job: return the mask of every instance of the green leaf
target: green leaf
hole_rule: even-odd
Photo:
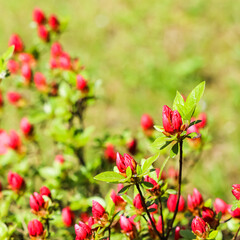
[[[158,181],[160,181],[163,170],[169,159],[169,157],[167,157],[163,163],[160,170]]]
[[[188,128],[192,126],[201,122],[203,121],[201,120],[198,120],[191,122],[188,127]]]
[[[168,194],[176,194],[178,192],[176,190],[172,189],[167,189],[166,192]]]
[[[6,52],[2,55],[3,60],[5,61],[11,58],[13,54],[15,46],[14,48],[14,46],[10,46]]]
[[[8,228],[7,227],[4,223],[0,221],[0,239],[5,239],[6,238],[7,239],[8,232]]]
[[[218,232],[219,231],[215,230],[211,232],[210,233],[208,237],[208,239],[215,239],[218,233]]]
[[[142,169],[143,174],[147,172],[151,166],[158,158],[160,154],[159,152],[157,153],[153,156],[145,160],[143,164]]]
[[[124,186],[118,193],[118,195],[122,195],[128,191],[128,189],[133,185],[126,185],[128,186]]]
[[[152,148],[153,147],[157,149],[159,149],[166,144],[166,141],[167,137],[163,136],[161,137],[159,137],[156,139],[155,140],[152,144]]]
[[[141,185],[146,189],[150,189],[154,187],[154,185],[153,184],[149,182],[144,181],[140,183],[142,184]]]
[[[95,181],[96,180],[107,182],[109,182],[116,183],[121,181],[119,180],[124,180],[125,178],[125,177],[118,173],[111,171],[107,171],[102,173],[101,173],[94,177]]]
[[[155,125],[154,126],[155,130],[160,131],[158,132],[163,132],[164,130],[163,126]]]
[[[179,150],[178,146],[178,142],[174,144],[170,151],[170,157],[173,158],[178,154],[178,148]]]
[[[173,103],[173,110],[178,110],[179,112],[178,106],[183,106],[184,108],[185,102],[182,95],[177,91],[176,96]],[[180,111],[179,113],[181,114]]]
[[[180,235],[186,240],[191,240],[195,239],[195,235],[191,232],[193,231],[187,230],[180,230]]]

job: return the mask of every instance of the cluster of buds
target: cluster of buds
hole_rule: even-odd
[[[192,212],[194,212],[196,210],[201,209],[201,208],[203,204],[203,200],[202,196],[199,191],[195,188],[194,188],[192,197],[189,193],[187,201],[188,207],[188,209]]]
[[[117,153],[116,160],[116,164],[119,171],[122,175],[126,175],[126,171],[128,167],[130,167],[132,171],[133,174],[137,173],[136,172],[137,163],[130,155],[125,153],[123,157],[120,153]]]
[[[56,32],[58,33],[60,29],[60,23],[57,17],[55,15],[51,14],[47,21],[47,19],[44,13],[41,9],[37,8],[35,8],[33,12],[33,21],[37,24],[38,30],[38,34],[39,38],[46,42],[50,41],[50,33],[52,32]]]
[[[185,130],[185,125],[183,124],[181,116],[177,110],[172,111],[167,105],[164,105],[162,111],[162,119],[164,131],[163,133],[167,136],[173,135],[175,134],[179,134],[183,131]]]
[[[38,216],[43,217],[49,214],[48,209],[49,202],[48,199],[44,198],[46,197],[51,199],[51,193],[49,189],[45,186],[43,186],[40,190],[40,194],[36,192],[34,192],[31,196],[30,194],[30,199],[29,201],[32,213]]]
[[[64,52],[62,45],[58,42],[56,42],[52,44],[51,49],[50,68],[53,69],[72,70],[76,71],[79,70],[79,64],[78,59],[72,59],[69,54],[65,51]],[[79,87],[83,88],[83,85],[85,90],[87,89],[87,85],[86,82],[84,87],[84,83],[79,81],[80,86]]]
[[[192,222],[191,227],[194,234],[196,235],[197,239],[207,239],[210,229],[209,225],[201,218],[197,216],[192,220]]]

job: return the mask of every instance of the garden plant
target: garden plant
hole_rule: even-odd
[[[36,36],[31,47],[17,34],[10,35],[8,50],[1,55],[0,68],[1,89],[0,96],[0,121],[7,118],[11,126],[11,130],[0,128],[0,239],[30,239],[34,240],[55,239],[74,239],[78,240],[91,239],[131,239],[189,240],[196,239],[237,239],[240,228],[240,184],[234,184],[229,191],[237,199],[229,204],[219,198],[213,199],[206,198],[195,187],[189,193],[185,188],[186,183],[192,181],[186,176],[209,146],[211,140],[207,124],[207,113],[203,112],[200,104],[205,88],[205,82],[200,82],[186,97],[177,91],[172,106],[163,105],[162,116],[155,120],[145,112],[139,121],[140,131],[136,133],[123,129],[121,134],[102,133],[95,138],[95,128],[86,122],[86,111],[90,108],[96,108],[101,99],[100,94],[101,85],[99,81],[94,81],[84,65],[78,57],[68,54],[61,43],[61,37],[66,28],[66,23],[60,17],[53,14],[49,16],[37,7],[33,12],[33,21],[31,25]],[[10,118],[13,111],[16,119]]]

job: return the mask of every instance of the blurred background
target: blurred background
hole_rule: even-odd
[[[30,44],[32,40],[30,23],[32,19],[32,10],[36,7],[40,7],[47,14],[54,13],[70,21],[67,30],[60,40],[67,52],[74,56],[79,56],[94,80],[102,79],[103,96],[88,112],[88,123],[96,125],[96,132],[101,132],[105,129],[118,133],[125,128],[131,128],[133,132],[140,129],[140,118],[143,113],[148,113],[153,116],[156,124],[161,124],[161,109],[164,104],[171,105],[177,90],[187,95],[191,89],[201,81],[205,80],[207,85],[204,97],[201,103],[202,109],[208,114],[208,125],[209,131],[212,136],[212,148],[205,152],[201,159],[191,172],[185,173],[197,188],[204,193],[205,197],[220,197],[229,201],[234,200],[230,192],[232,183],[240,183],[239,173],[240,169],[240,56],[240,1],[228,0],[191,0],[187,1],[179,0],[153,0],[149,1],[117,0],[113,1],[105,0],[45,0],[40,1],[28,0],[0,0],[1,17],[0,26],[0,53],[5,52],[9,38],[12,33],[18,33],[24,41]]]

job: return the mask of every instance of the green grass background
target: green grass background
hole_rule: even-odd
[[[28,0],[0,0],[1,19],[0,24],[0,52],[5,51],[9,37],[13,32],[19,33],[26,43],[30,43],[35,33],[30,27],[31,16],[33,8],[37,6],[43,9],[47,14],[55,13],[65,19],[69,19],[69,25],[67,31],[61,38],[64,48],[74,56],[78,56],[90,72],[93,80],[102,79],[104,97],[88,111],[88,122],[96,125],[97,132],[103,129],[111,129],[115,131],[129,127],[134,131],[138,130],[141,115],[146,112],[154,117],[156,124],[161,124],[161,111],[162,105],[167,104],[171,105],[177,89],[186,94],[202,80],[206,80],[207,86],[202,105],[209,117],[209,129],[212,136],[213,147],[203,155],[201,160],[189,174],[189,178],[197,188],[204,192],[204,196],[215,197],[219,196],[231,201],[231,184],[240,182],[240,46],[240,1],[232,0],[151,0],[147,1],[123,0],[46,0],[39,1]]]

